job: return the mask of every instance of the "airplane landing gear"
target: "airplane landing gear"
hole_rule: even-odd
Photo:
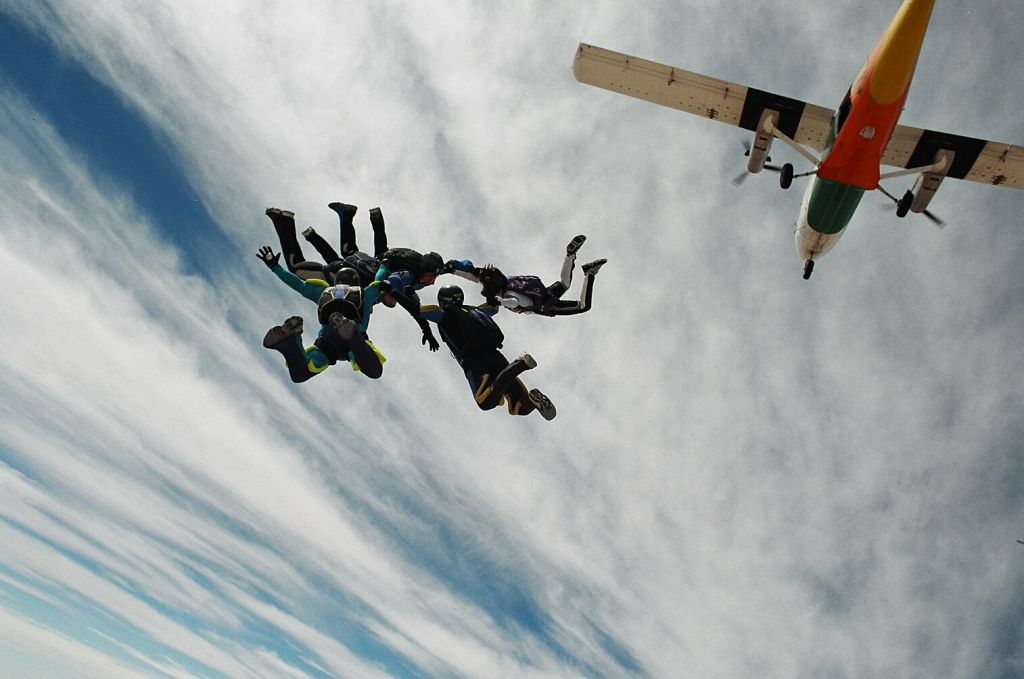
[[[914,195],[912,191],[908,190],[899,201],[897,201],[896,213],[897,217],[903,218],[907,215],[914,199]]]
[[[814,266],[814,260],[808,259],[805,263],[803,275],[803,279],[805,280],[809,279],[812,273]]]
[[[782,189],[787,189],[791,186],[794,175],[794,166],[790,163],[786,163],[781,167],[780,180],[780,185]]]

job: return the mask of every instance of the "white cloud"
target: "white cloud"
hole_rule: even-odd
[[[270,5],[180,3],[127,14],[117,2],[12,6],[140,111],[166,139],[213,218],[234,244],[221,270],[190,277],[181,261],[187,246],[76,157],[13,91],[3,94],[0,265],[6,323],[0,431],[5,545],[3,586],[69,600],[69,611],[140,630],[139,657],[168,673],[188,658],[229,674],[386,673],[389,651],[429,674],[574,676],[627,674],[631,659],[652,676],[978,676],[1019,650],[996,649],[991,628],[1010,615],[1021,583],[1008,546],[1020,521],[1021,330],[1019,192],[944,183],[934,206],[951,225],[942,231],[880,211],[869,195],[841,244],[804,283],[790,234],[798,200],[755,176],[737,190],[727,182],[742,166],[738,132],[577,84],[569,72],[576,41],[584,40],[828,104],[839,97],[892,10],[892,3],[705,7],[697,3],[513,8],[468,3],[444,10],[415,3]],[[379,384],[337,368],[297,388],[258,341],[268,326],[312,306],[283,289],[251,256],[273,233],[261,210],[274,203],[333,234],[333,199],[383,206],[393,242],[552,276],[568,237],[588,233],[583,257],[608,256],[589,315],[566,319],[503,316],[509,355],[528,348],[541,363],[525,380],[552,396],[561,414],[553,423],[476,411],[456,363],[423,350],[407,318],[381,311],[370,331],[391,359]],[[1021,142],[1024,131],[1001,96],[1013,87],[984,65],[997,58],[982,38],[1007,18],[939,5],[908,111],[909,123]],[[845,21],[858,49],[827,49]],[[262,637],[268,627],[281,632],[295,659]],[[7,602],[6,619],[32,617]],[[968,80],[975,98],[951,96]],[[750,11],[772,20],[760,34]],[[957,127],[982,116],[991,127]]]

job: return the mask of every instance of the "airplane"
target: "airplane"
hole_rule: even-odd
[[[803,198],[795,235],[798,253],[804,262],[803,279],[809,279],[816,260],[828,252],[843,234],[865,192],[877,189],[896,204],[896,214],[902,218],[910,212],[921,213],[942,225],[926,208],[945,177],[961,179],[1024,190],[1024,147],[911,127],[898,124],[909,90],[935,0],[905,0],[836,110],[586,44],[580,42],[572,68],[577,81],[749,130],[755,134],[748,148],[747,171],[755,174],[766,168],[780,172],[780,186],[787,190],[795,177],[811,176]],[[795,175],[791,162],[778,167],[767,164],[773,140],[781,140],[813,165],[815,169]],[[914,186],[898,199],[883,188],[879,181],[918,174]],[[903,168],[882,173],[881,165]]]

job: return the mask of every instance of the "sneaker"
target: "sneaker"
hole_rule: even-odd
[[[358,211],[357,206],[338,202],[333,202],[328,204],[328,207],[336,212],[341,216],[342,216],[346,213],[353,215]]]
[[[339,312],[333,312],[328,318],[328,322],[338,333],[344,340],[350,340],[354,338],[356,330],[355,324]]]
[[[585,275],[593,275],[597,274],[602,266],[607,263],[607,259],[602,258],[585,264],[580,268]]]
[[[303,328],[303,319],[297,316],[293,316],[285,320],[282,325],[271,328],[266,334],[263,340],[263,346],[266,348],[273,348],[289,337],[302,334]]]
[[[574,255],[580,248],[586,240],[586,235],[577,235],[569,243],[566,248],[566,252],[567,256]]]
[[[537,363],[535,359],[528,353],[524,352],[517,359],[526,365],[526,369],[532,369],[536,367]]]
[[[549,421],[554,419],[556,415],[556,411],[555,407],[545,395],[537,389],[533,389],[529,391],[529,398],[543,418]]]
[[[309,227],[302,231],[301,234],[304,238],[308,239],[316,233],[313,226],[309,226]]]
[[[273,219],[275,216],[293,219],[294,217],[294,212],[277,208],[272,207],[265,209],[265,214]]]

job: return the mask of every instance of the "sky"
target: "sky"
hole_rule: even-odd
[[[894,1],[461,2],[0,0],[0,294],[4,311],[0,371],[0,677],[786,677],[797,678],[968,677],[1010,679],[1024,668],[1024,390],[1024,192],[947,180],[929,207],[947,226],[896,216],[880,195],[867,194],[843,239],[804,282],[792,235],[803,187],[784,193],[768,172],[734,186],[748,133],[575,82],[570,66],[580,41],[835,107],[899,5]],[[392,244],[554,279],[571,236],[587,234],[580,261],[605,257],[590,313],[562,318],[500,314],[507,356],[529,350],[539,365],[523,376],[557,405],[556,420],[478,411],[457,362],[420,346],[418,331],[401,311],[374,312],[369,333],[389,358],[375,383],[339,365],[303,385],[291,384],[279,355],[260,346],[267,328],[314,309],[270,274],[254,254],[276,238],[264,208],[281,207],[335,241],[334,200],[356,204],[358,237],[369,247],[368,208],[381,206]],[[1024,144],[1021,26],[1024,3],[937,3],[902,122],[910,126]],[[912,184],[906,177],[886,184],[897,196]],[[780,146],[774,160],[801,163]]]

